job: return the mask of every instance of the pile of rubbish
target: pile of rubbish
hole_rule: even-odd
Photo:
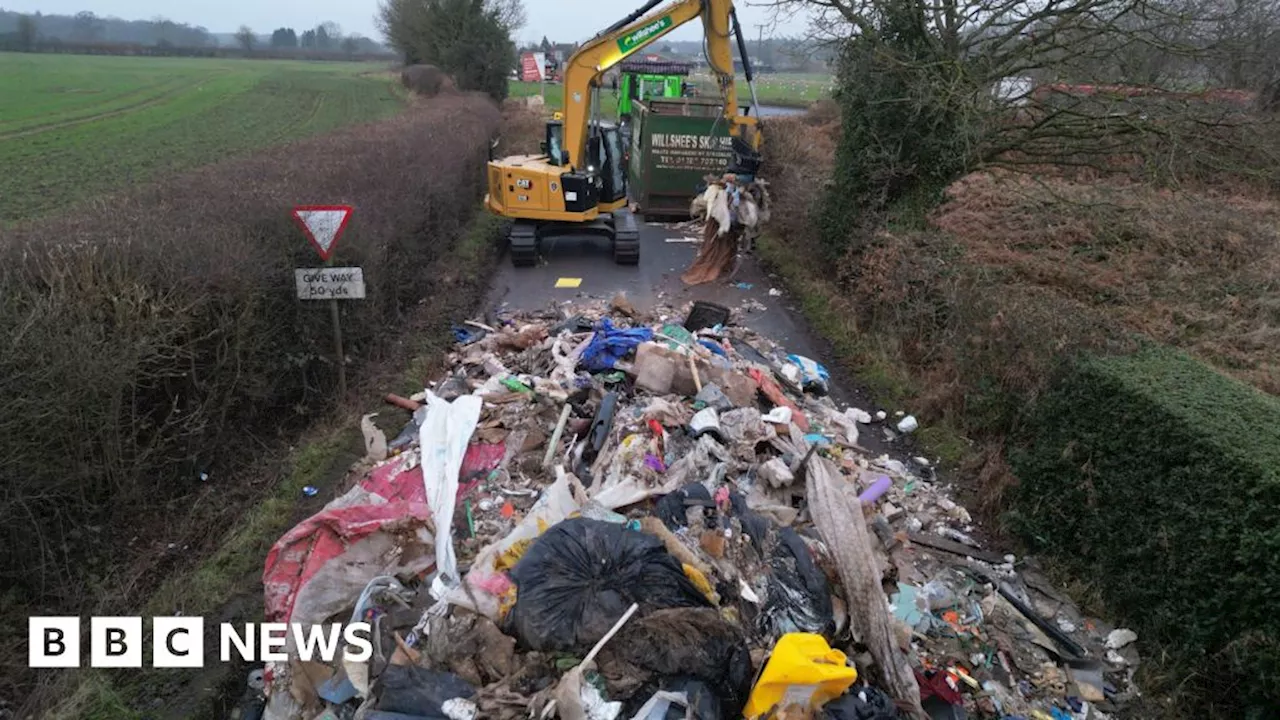
[[[690,285],[709,283],[734,273],[739,252],[751,253],[762,227],[770,218],[770,199],[767,180],[728,174],[718,177],[710,175],[704,178],[706,185],[705,191],[693,199],[690,209],[691,222],[702,226],[701,245],[692,265],[681,275],[683,283]]]
[[[1084,617],[1027,563],[982,549],[968,511],[952,500],[927,459],[874,456],[859,444],[864,432],[904,439],[919,425],[914,419],[835,405],[826,368],[733,323],[729,309],[708,302],[641,313],[621,296],[459,325],[448,371],[419,396],[387,399],[406,413],[404,431],[390,441],[366,418],[367,457],[351,489],[281,538],[268,555],[264,576],[267,621],[319,626],[371,623],[373,652],[366,660],[344,643],[338,660],[325,664],[289,637],[286,662],[268,662],[259,684],[267,720],[564,719],[568,720],[998,718],[1103,720],[1136,694],[1134,634]]]

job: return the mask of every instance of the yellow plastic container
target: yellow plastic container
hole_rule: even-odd
[[[763,717],[775,706],[804,705],[816,710],[831,700],[840,696],[854,683],[857,677],[856,669],[847,665],[844,653],[831,648],[821,635],[805,633],[791,633],[783,636],[777,643],[746,704],[744,715],[751,720]]]

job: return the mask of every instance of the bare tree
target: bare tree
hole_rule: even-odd
[[[247,52],[251,52],[256,45],[257,39],[252,29],[246,25],[242,25],[234,36],[237,43]]]
[[[508,33],[513,33],[526,25],[527,21],[527,14],[523,4],[523,0],[485,0],[485,10],[495,13],[498,20]]]
[[[808,12],[813,20],[809,40],[839,48],[838,85],[845,116],[837,166],[837,183],[822,226],[830,249],[840,251],[857,214],[883,207],[909,194],[942,187],[967,171],[993,165],[1022,169],[1081,166],[1110,171],[1118,167],[1173,181],[1195,174],[1239,168],[1273,178],[1277,152],[1251,125],[1259,121],[1235,95],[1203,92],[1216,85],[1262,89],[1275,79],[1276,24],[1271,18],[1280,0],[767,0],[776,13]]]
[[[327,37],[328,41],[327,45],[330,47],[335,47],[339,46],[343,37],[343,31],[341,27],[338,23],[330,21],[324,21],[317,28],[317,35],[321,37]]]

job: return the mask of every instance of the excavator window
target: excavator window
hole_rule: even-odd
[[[547,137],[546,142],[546,151],[550,164],[555,165],[561,165],[565,163],[565,159],[566,151],[563,150],[563,123],[554,121],[547,124],[546,133]]]
[[[603,129],[604,147],[606,159],[604,167],[609,177],[609,184],[613,192],[609,200],[618,199],[626,195],[626,178],[625,159],[619,130],[615,126]]]

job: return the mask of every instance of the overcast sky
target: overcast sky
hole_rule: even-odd
[[[174,21],[205,27],[213,32],[233,32],[243,23],[261,34],[278,27],[307,28],[324,21],[335,21],[348,33],[357,33],[381,40],[373,20],[379,0],[184,0],[176,3],[171,0],[0,0],[0,7],[21,12],[40,11],[47,14],[72,14],[86,10],[102,16],[114,16],[126,19],[148,19],[160,14]],[[519,32],[518,40],[540,40],[544,35],[554,41],[578,41],[589,37],[645,3],[641,0],[525,0],[529,24]],[[769,22],[770,12],[739,1],[739,17],[747,35],[754,39],[759,32],[755,25]],[[804,23],[794,19],[778,28],[778,35],[800,34]],[[677,40],[697,39],[700,33],[692,26],[687,26],[668,36]],[[771,31],[767,27],[764,32],[767,38]]]

